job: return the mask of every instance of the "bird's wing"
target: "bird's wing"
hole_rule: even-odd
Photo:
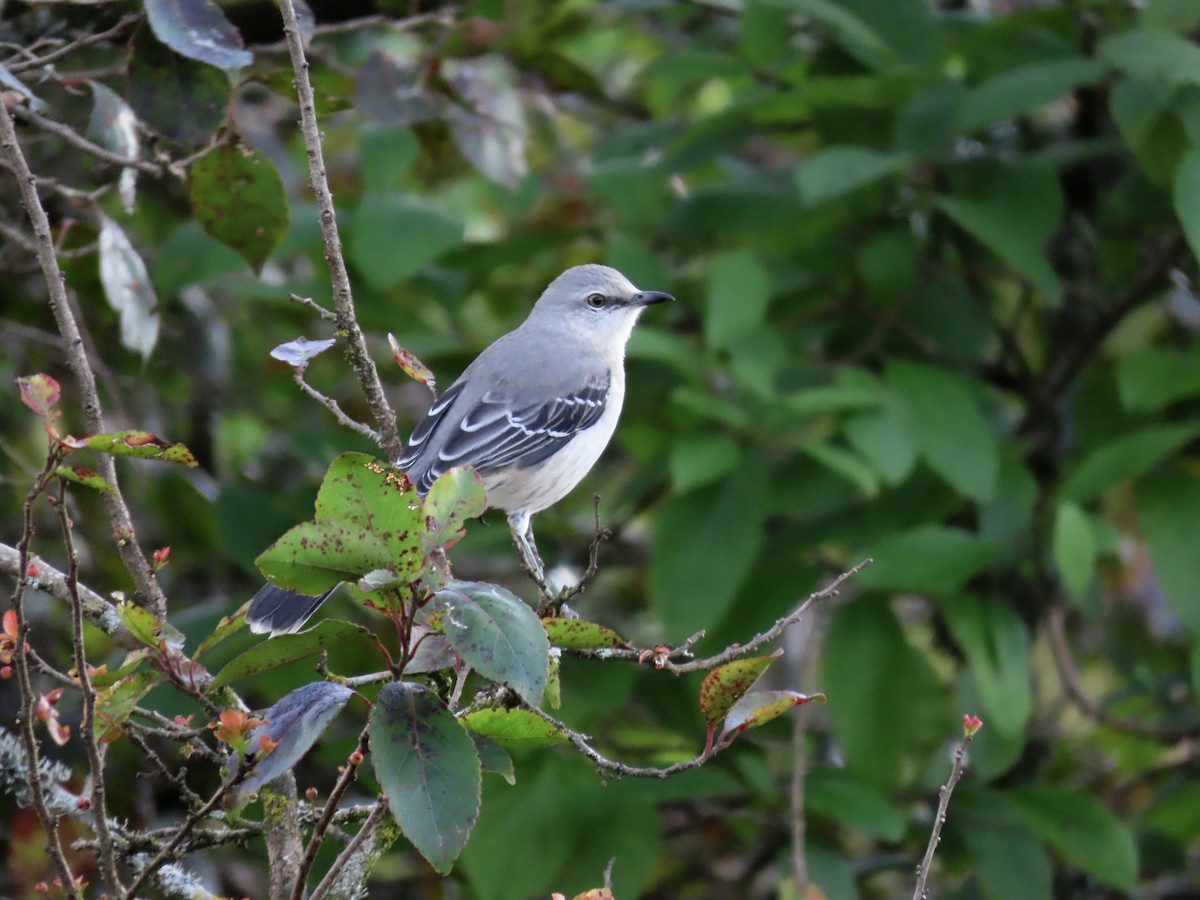
[[[470,465],[482,474],[513,466],[526,467],[550,457],[568,443],[577,433],[594,425],[602,416],[610,393],[611,375],[607,372],[599,372],[580,387],[535,400],[515,398],[507,391],[488,389],[473,403],[460,403],[462,383],[457,383],[431,407],[425,418],[414,432],[405,455],[397,462],[423,494],[443,472],[457,466]]]

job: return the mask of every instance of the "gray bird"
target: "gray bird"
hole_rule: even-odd
[[[612,438],[625,394],[624,352],[634,326],[645,306],[674,299],[667,293],[639,290],[620,271],[594,264],[567,269],[547,287],[523,323],[488,346],[432,406],[412,434],[405,454],[397,462],[423,497],[438,477],[453,467],[471,465],[482,477],[489,507],[504,509],[522,557],[541,583],[545,570],[533,542],[532,517],[565,497],[590,470]],[[246,618],[254,632],[286,633],[298,630],[330,593],[311,598],[267,584],[253,597]]]

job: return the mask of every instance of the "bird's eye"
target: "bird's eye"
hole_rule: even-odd
[[[607,303],[608,299],[605,295],[598,293],[591,293],[586,299],[588,306],[594,309],[599,309],[604,307]]]

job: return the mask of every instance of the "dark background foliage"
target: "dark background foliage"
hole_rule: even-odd
[[[876,562],[818,614],[771,675],[781,687],[828,693],[829,702],[757,732],[705,767],[663,782],[600,779],[586,760],[562,748],[518,754],[516,785],[485,779],[482,814],[452,881],[443,883],[401,842],[376,868],[379,896],[522,898],[595,886],[610,857],[618,897],[772,897],[790,874],[794,736],[802,747],[808,872],[827,898],[906,896],[964,711],[985,719],[949,817],[934,880],[937,897],[1186,897],[1197,891],[1200,475],[1197,470],[1200,302],[1191,287],[1200,231],[1200,8],[1188,0],[936,3],[919,0],[775,0],[547,4],[517,0],[439,8],[395,3],[312,3],[319,25],[379,13],[399,21],[317,33],[310,46],[329,171],[359,313],[406,435],[429,393],[390,364],[387,331],[449,383],[487,342],[518,323],[549,279],[569,264],[602,261],[679,301],[646,314],[629,348],[627,408],[611,450],[574,495],[537,520],[547,562],[582,567],[593,530],[591,493],[615,534],[579,610],[647,646],[707,630],[707,653],[761,631],[829,577],[869,555]],[[43,70],[20,73],[48,117],[87,134],[98,82],[130,104],[142,125],[142,157],[179,159],[233,134],[257,151],[250,173],[203,181],[204,157],[186,178],[140,174],[133,213],[111,188],[120,170],[32,122],[20,129],[24,147],[42,186],[114,427],[146,427],[197,452],[199,469],[121,464],[143,547],[172,547],[162,581],[173,621],[193,645],[256,590],[255,555],[310,511],[319,477],[339,451],[378,449],[336,424],[267,352],[287,339],[333,337],[331,326],[287,299],[290,291],[329,305],[329,287],[277,11],[270,3],[222,3],[254,57],[235,77],[166,50],[141,20]],[[693,755],[704,740],[694,681],[633,665],[564,659],[562,717],[623,760],[665,762]],[[0,384],[42,370],[64,381],[67,430],[84,430],[11,175],[1,177]],[[104,214],[119,226],[147,265],[162,322],[152,350],[136,353],[107,302],[94,250]],[[0,6],[4,65],[18,69],[21,46],[105,31],[141,5],[8,4]],[[3,541],[16,543],[20,505],[43,452],[44,433],[10,388],[0,410]],[[85,582],[103,593],[131,589],[96,495],[72,491]],[[501,516],[490,514],[454,549],[455,574],[498,581],[529,596]],[[108,763],[128,787],[113,798],[115,814],[150,823],[170,814],[179,798],[119,741]],[[34,821],[4,800],[10,893],[36,880],[41,852]],[[188,860],[231,893],[261,893],[262,854],[257,845]],[[298,768],[299,785],[329,785],[359,731],[348,715]],[[307,377],[359,420],[370,417],[352,372],[332,351],[313,361]],[[243,683],[245,698],[262,708],[313,677],[311,659]],[[40,650],[67,659],[66,612],[46,603],[34,611]],[[169,717],[198,710],[166,686],[146,700]],[[255,639],[239,633],[214,653],[227,660]],[[369,617],[340,594],[330,614]],[[354,655],[331,653],[330,668],[353,672]],[[287,194],[287,220],[279,218],[275,170]],[[94,656],[120,658],[95,634]]]

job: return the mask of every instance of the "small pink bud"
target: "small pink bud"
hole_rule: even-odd
[[[364,756],[360,751],[356,750],[349,755],[349,761],[351,764],[356,766],[361,764],[364,760]]]
[[[963,724],[964,736],[971,737],[977,733],[983,725],[982,720],[977,716],[969,714],[964,714],[963,719]]]

